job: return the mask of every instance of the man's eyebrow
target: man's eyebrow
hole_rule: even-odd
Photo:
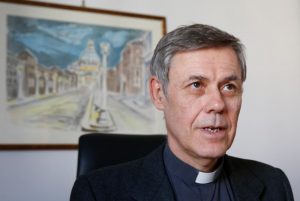
[[[189,79],[186,79],[184,83],[187,83],[191,81],[205,81],[209,80],[209,79],[200,75],[192,75],[187,78]],[[236,75],[232,75],[228,76],[224,78],[223,77],[223,81],[227,81],[225,82],[232,81],[241,80],[242,82],[242,79]]]
[[[188,81],[193,80],[208,80],[208,79],[200,75],[193,75],[191,76],[187,79]]]
[[[225,81],[229,81],[242,80],[242,79],[235,75],[231,75],[229,76],[224,78]]]
[[[208,80],[208,79],[200,75],[192,75],[190,76],[186,79],[183,81],[183,86],[185,87],[186,85],[192,83],[190,82],[198,81],[202,81],[200,82],[207,80]]]
[[[191,76],[187,79],[188,81],[193,80],[207,80],[209,79],[200,75],[193,75]],[[223,80],[229,81],[240,80],[242,79],[235,75],[231,75],[229,76],[224,78]]]

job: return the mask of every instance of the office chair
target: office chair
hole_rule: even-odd
[[[166,139],[166,135],[141,135],[119,134],[111,134],[93,133],[91,134],[87,134],[80,136],[79,141],[78,156],[77,177],[85,174],[93,170],[103,167],[117,164],[140,158],[151,152],[154,149],[164,142]]]

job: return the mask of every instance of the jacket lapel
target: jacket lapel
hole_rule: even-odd
[[[232,188],[236,197],[236,201],[258,201],[260,200],[260,196],[264,189],[264,184],[262,184],[247,166],[244,166],[240,159],[234,158],[226,155],[225,160],[224,167],[227,173],[231,183]]]
[[[132,188],[131,192],[131,196],[134,200],[139,201],[175,201],[175,197],[164,166],[163,158],[163,154],[164,144],[147,156],[145,157],[138,174],[137,182]],[[243,164],[242,160],[232,157],[225,155],[224,167],[226,172],[231,183],[232,189],[234,192],[236,201],[260,201],[260,196],[264,190],[264,186],[256,176],[249,170],[247,166]]]
[[[157,149],[149,155],[145,157],[139,172],[139,177],[137,180],[136,185],[132,188],[131,195],[135,200],[140,201],[175,201],[173,191],[165,170],[163,159],[163,154],[164,144]]]

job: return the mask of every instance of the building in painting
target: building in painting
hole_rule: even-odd
[[[59,68],[60,67],[51,67],[49,68],[41,64],[39,64],[37,59],[31,51],[26,48],[17,55],[7,54],[7,69],[6,73],[7,95],[7,101],[16,100],[23,100],[27,98],[38,98],[41,96],[49,95],[69,91],[77,87],[78,78],[76,73],[67,71]]]
[[[81,86],[87,86],[92,84],[95,83],[98,78],[99,72],[100,74],[101,63],[100,56],[97,54],[94,41],[90,40],[89,40],[85,49],[81,54],[78,60],[71,64],[68,68],[70,71],[75,72],[78,76],[78,84]]]
[[[120,81],[120,93],[122,94],[131,95],[135,95],[143,93],[145,85],[145,73],[144,56],[143,58],[144,52],[144,42],[141,40],[134,40],[129,42],[123,50],[121,54],[120,65],[119,63]]]
[[[6,77],[7,95],[7,100],[12,100],[16,98],[18,94],[18,86],[17,69],[18,59],[12,54],[8,54],[7,56],[7,60]]]

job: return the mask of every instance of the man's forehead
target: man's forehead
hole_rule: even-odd
[[[170,64],[169,75],[176,76],[178,76],[184,79],[188,79],[191,77],[198,77],[203,79],[206,78],[208,79],[214,76],[218,76],[221,79],[233,79],[231,78],[238,79],[242,79],[242,70],[240,64],[234,51],[230,48],[211,48],[211,49],[197,50],[185,52],[181,52],[175,55],[172,59]],[[214,51],[208,51],[212,50]]]
[[[170,78],[175,77],[173,78],[184,80],[209,80],[213,79],[226,80],[242,80],[242,75],[241,70],[239,66],[235,67],[230,67],[226,68],[218,67],[215,69],[211,70],[209,66],[202,68],[204,67],[196,67],[198,66],[193,67],[181,66],[183,67],[179,70],[170,68],[169,77]]]

